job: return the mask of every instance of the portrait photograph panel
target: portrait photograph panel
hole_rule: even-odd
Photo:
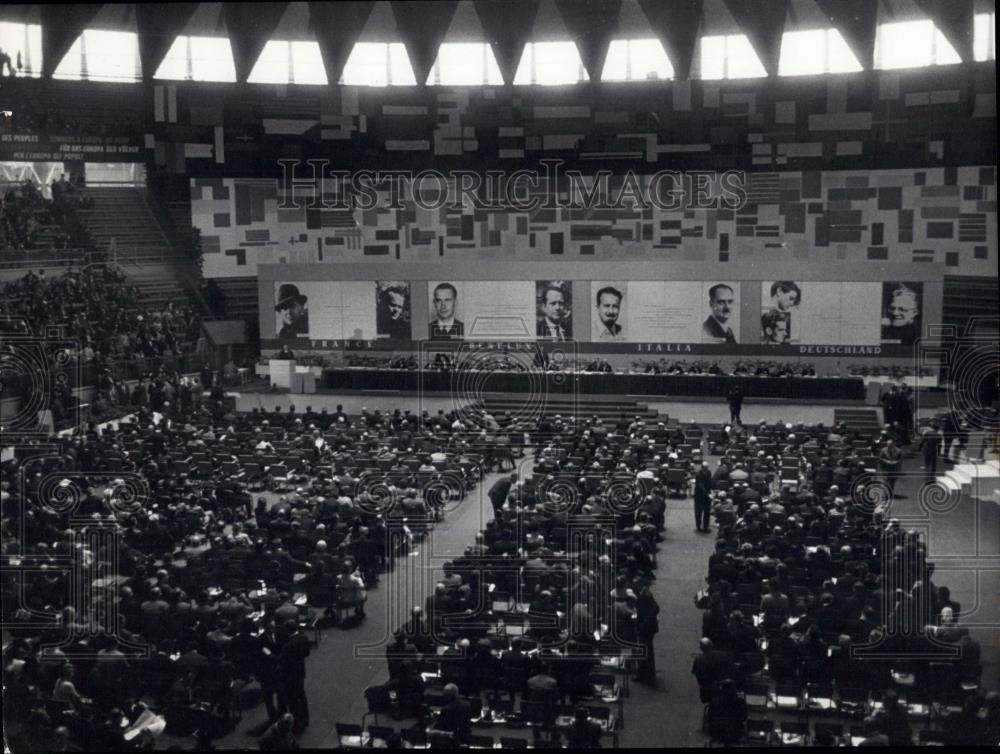
[[[429,307],[427,336],[432,339],[446,339],[463,338],[465,334],[465,324],[462,318],[464,309],[463,286],[462,282],[444,281],[428,281],[428,295]]]
[[[275,333],[277,338],[281,340],[294,340],[309,338],[309,297],[309,283],[293,282],[275,282]]]
[[[800,306],[802,302],[802,284],[787,280],[765,281],[761,283],[761,298],[762,304],[760,338],[761,343],[767,345],[786,345],[801,342],[802,332],[802,315]]]
[[[882,289],[881,343],[889,344],[912,345],[921,337],[922,323],[923,282],[883,282]]]
[[[558,341],[573,339],[572,304],[572,286],[570,281],[558,280],[541,280],[536,282],[537,316],[535,334],[537,338]]]
[[[701,325],[702,343],[718,343],[735,344],[739,342],[739,303],[738,298],[739,284],[731,281],[703,282],[703,312],[706,316]]]
[[[377,338],[393,340],[412,340],[411,315],[411,306],[410,283],[403,281],[376,281],[375,288],[377,315]]]
[[[624,281],[591,281],[591,338],[593,342],[625,342],[628,338],[628,324],[626,314],[629,297],[628,290],[628,283]]]

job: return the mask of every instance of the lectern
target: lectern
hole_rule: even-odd
[[[296,364],[296,360],[274,359],[269,360],[269,373],[270,381],[275,387],[291,390],[293,387]]]

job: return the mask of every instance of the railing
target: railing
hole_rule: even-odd
[[[30,269],[38,267],[88,265],[105,261],[104,252],[90,251],[84,248],[62,249],[46,249],[21,251],[7,250],[0,252],[0,269]]]
[[[50,248],[19,251],[11,249],[0,251],[0,269],[31,269],[39,267],[72,266],[86,266],[91,264],[107,262],[122,265],[132,264],[138,266],[138,262],[159,263],[168,263],[172,261],[173,252],[168,246],[151,246],[117,245],[105,251],[91,251],[85,248],[57,249]]]
[[[150,246],[120,245],[116,243],[114,247],[108,249],[108,262],[120,264],[128,263],[137,265],[139,260],[146,262],[166,263],[170,262],[174,252],[166,244],[162,246]]]

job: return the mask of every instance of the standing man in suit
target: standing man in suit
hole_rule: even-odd
[[[543,294],[542,308],[543,316],[537,320],[536,335],[541,338],[547,338],[557,341],[564,341],[572,337],[572,324],[564,290],[557,285],[551,284],[544,289]]]
[[[457,301],[457,289],[451,283],[441,282],[434,288],[432,298],[436,319],[429,323],[429,338],[436,339],[463,338],[464,334],[464,323],[455,318],[455,309]]]
[[[703,322],[703,341],[730,344],[736,344],[737,340],[731,328],[730,320],[735,304],[735,294],[733,288],[728,285],[720,283],[712,286],[709,290],[709,301],[712,314]]]
[[[293,619],[285,622],[284,627],[286,637],[281,645],[280,652],[281,693],[279,699],[282,714],[289,710],[294,716],[295,722],[294,733],[299,734],[309,725],[309,710],[304,685],[306,672],[305,661],[311,650],[309,639],[300,631],[297,622]]]
[[[922,453],[924,464],[925,475],[928,482],[933,481],[936,475],[937,460],[943,441],[943,436],[939,428],[939,424],[935,419],[922,435],[919,447]]]
[[[280,650],[275,632],[273,618],[265,618],[264,629],[258,639],[258,647],[257,666],[254,672],[260,684],[269,721],[273,722],[279,718],[275,701],[278,691]]]
[[[696,532],[711,532],[710,525],[711,501],[711,492],[713,485],[713,479],[708,463],[703,461],[701,466],[695,475],[694,503],[696,522]]]
[[[653,643],[655,635],[659,630],[658,616],[660,608],[647,585],[641,591],[636,602],[636,615],[637,637],[643,647],[644,655],[639,664],[636,680],[650,686],[656,686],[656,674],[655,653]]]
[[[743,393],[739,385],[734,385],[729,391],[727,395],[731,415],[730,422],[736,424],[742,424],[741,417],[741,411],[743,399]]]
[[[890,493],[894,494],[896,484],[899,477],[902,463],[903,454],[892,439],[886,441],[885,445],[880,452],[878,458],[879,468],[888,487],[889,487]]]

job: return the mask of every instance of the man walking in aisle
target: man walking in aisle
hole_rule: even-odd
[[[710,532],[710,525],[711,500],[710,495],[713,484],[713,478],[707,462],[703,462],[695,476],[694,505],[697,532]]]

